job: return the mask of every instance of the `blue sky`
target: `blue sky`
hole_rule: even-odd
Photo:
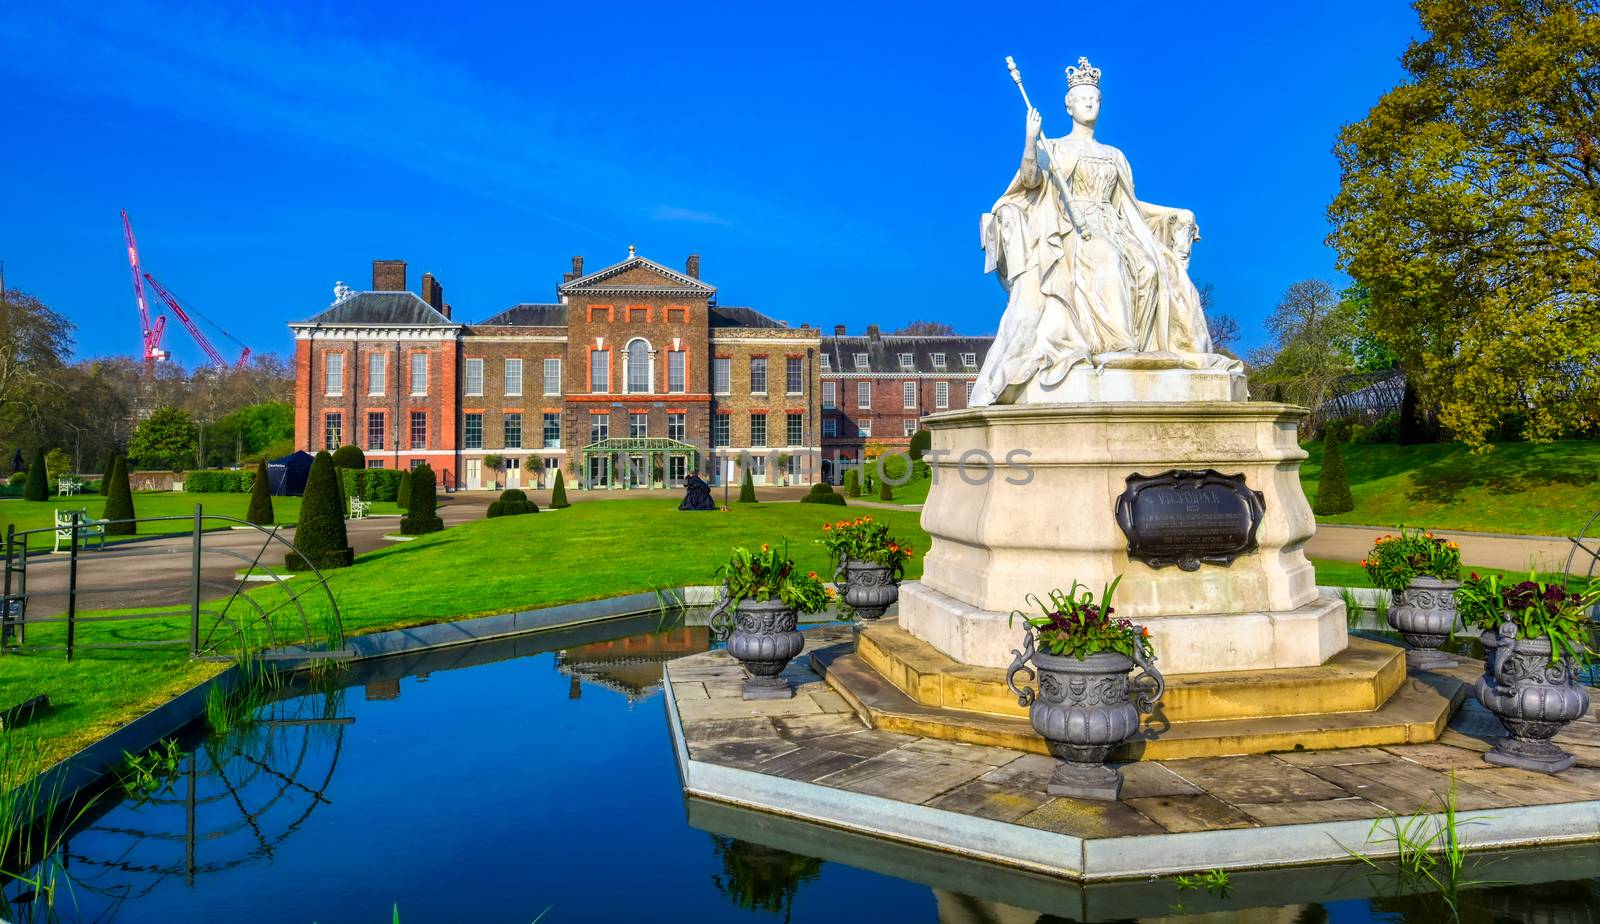
[[[625,257],[627,245],[674,268],[695,251],[724,304],[747,304],[794,323],[897,326],[914,318],[938,318],[974,334],[995,329],[1003,293],[983,272],[977,220],[1009,182],[1022,148],[1024,108],[1002,62],[1013,54],[1051,136],[1067,130],[1062,69],[1084,53],[1105,72],[1100,138],[1128,153],[1141,199],[1193,208],[1202,227],[1192,275],[1215,284],[1221,308],[1239,318],[1248,346],[1285,286],[1304,277],[1336,278],[1323,212],[1338,183],[1331,147],[1339,124],[1358,118],[1402,76],[1397,60],[1417,25],[1404,3],[1120,4],[522,4],[484,8],[402,1],[200,9],[136,2],[57,9],[8,5],[1,30],[0,252],[9,285],[32,291],[77,322],[80,355],[136,352],[139,331],[117,211],[129,210],[147,270],[257,350],[289,351],[286,323],[325,307],[336,279],[366,288],[373,258],[407,259],[414,289],[425,269],[440,277],[459,318],[480,319],[519,301],[548,301],[571,255],[583,254],[592,269]],[[201,355],[173,321],[166,342],[188,364]]]

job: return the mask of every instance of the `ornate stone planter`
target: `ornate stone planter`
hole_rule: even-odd
[[[1546,639],[1517,639],[1515,625],[1506,622],[1497,633],[1483,632],[1486,655],[1484,675],[1477,679],[1474,690],[1476,698],[1487,709],[1497,715],[1509,731],[1483,759],[1491,764],[1555,774],[1572,766],[1577,758],[1549,741],[1563,726],[1587,713],[1590,697],[1577,678],[1579,668],[1568,657],[1551,664],[1551,643]]]
[[[1007,686],[1028,709],[1032,728],[1046,740],[1051,754],[1062,762],[1053,773],[1047,787],[1049,794],[1110,801],[1118,798],[1123,780],[1119,769],[1104,765],[1110,753],[1139,730],[1141,713],[1151,712],[1165,690],[1164,677],[1141,653],[1134,659],[1112,652],[1101,652],[1081,660],[1072,656],[1057,656],[1036,650],[1034,628],[1027,627],[1024,648],[1017,652],[1006,676]],[[1020,688],[1015,678],[1020,671],[1038,679],[1038,689]],[[1136,665],[1142,671],[1136,679],[1129,676]],[[1030,659],[1038,672],[1025,665]]]
[[[731,655],[741,662],[747,678],[743,685],[743,698],[747,700],[792,698],[794,693],[788,682],[779,676],[787,665],[804,647],[803,635],[797,630],[797,614],[780,600],[762,601],[743,600],[735,608],[733,614],[734,627],[727,641],[726,648]],[[712,614],[713,623],[727,607],[723,601]]]
[[[1427,576],[1414,578],[1404,590],[1391,591],[1391,603],[1387,618],[1389,625],[1403,636],[1409,646],[1406,653],[1408,665],[1415,669],[1438,669],[1455,666],[1456,660],[1438,649],[1452,636],[1457,622],[1457,608],[1455,592],[1460,586],[1460,581],[1438,579]]]
[[[850,606],[859,618],[869,621],[879,619],[898,598],[900,577],[899,568],[853,559],[845,559],[835,572],[835,585],[843,602]]]

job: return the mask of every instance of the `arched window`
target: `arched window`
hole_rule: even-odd
[[[642,339],[633,339],[626,347],[625,363],[626,371],[625,390],[629,393],[649,393],[653,391],[652,381],[651,349],[649,343]]]

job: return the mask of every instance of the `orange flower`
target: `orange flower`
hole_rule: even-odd
[[[903,551],[907,559],[914,557],[914,552],[910,548],[907,548]]]
[[[814,580],[818,578],[818,575],[816,571],[812,570],[812,571],[808,572],[808,577]]]
[[[831,597],[836,595],[837,591],[833,586],[825,586],[825,591],[827,595]]]
[[[899,552],[899,546],[895,543],[889,543],[889,550],[892,552]]]
[[[763,543],[761,547],[761,552],[768,552],[770,549],[768,544]]]
[[[1141,627],[1141,632],[1142,636],[1148,638],[1150,635],[1150,630],[1146,627]]]
[[[821,527],[825,531],[831,531],[832,527],[831,524],[825,524]]]
[[[864,522],[870,523],[872,521],[872,517],[869,515],[867,515],[863,518]]]

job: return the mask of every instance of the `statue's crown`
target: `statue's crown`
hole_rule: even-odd
[[[1069,89],[1082,85],[1098,87],[1102,73],[1100,69],[1091,66],[1087,57],[1080,56],[1077,66],[1068,66],[1065,71]]]

